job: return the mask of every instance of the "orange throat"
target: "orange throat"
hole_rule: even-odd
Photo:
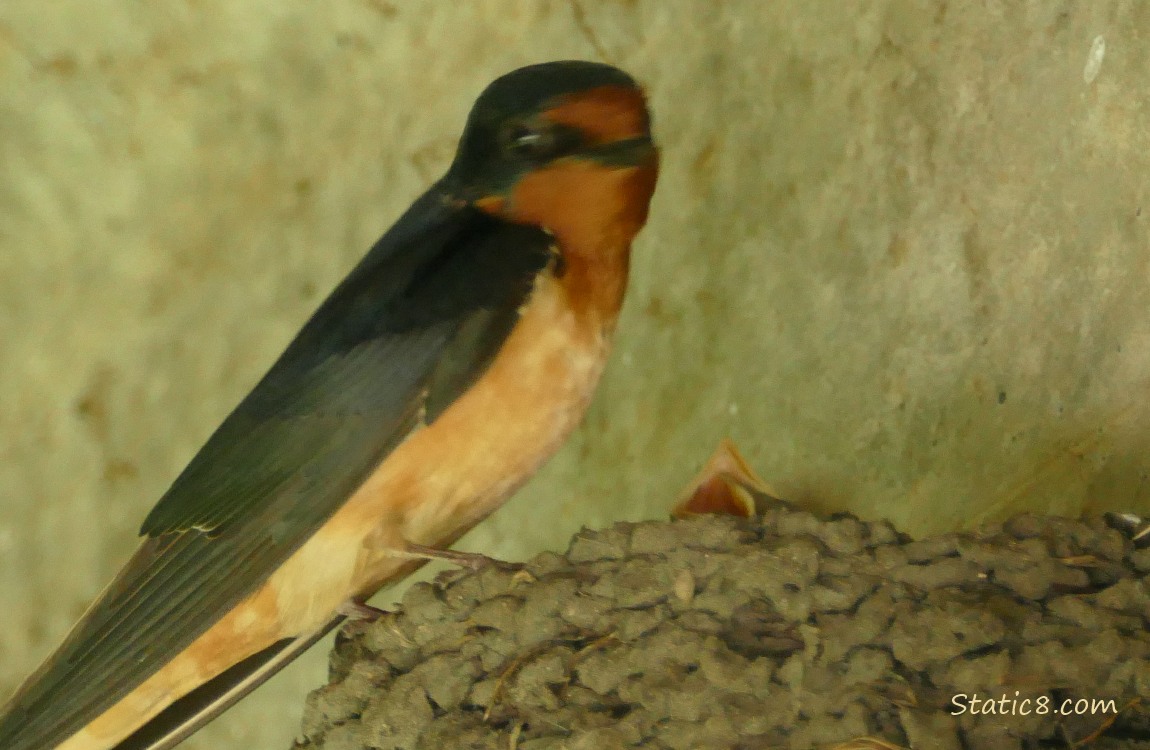
[[[658,172],[656,159],[646,166],[613,169],[591,162],[568,159],[526,175],[518,184],[508,200],[498,207],[499,213],[513,221],[541,226],[554,235],[563,263],[561,274],[575,312],[605,314],[613,320],[621,305],[628,277],[631,243],[645,223]]]

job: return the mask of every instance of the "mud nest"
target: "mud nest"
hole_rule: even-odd
[[[622,523],[603,531],[582,531],[564,555],[542,553],[516,571],[492,565],[473,573],[453,572],[409,590],[400,611],[369,625],[355,622],[341,633],[332,656],[330,684],[309,696],[299,748],[566,750],[778,748],[1150,748],[1150,679],[1150,552],[1100,519],[1082,522],[1028,515],[977,532],[911,540],[884,523],[865,523],[850,515],[825,518],[777,507],[758,519],[707,516],[667,523]]]

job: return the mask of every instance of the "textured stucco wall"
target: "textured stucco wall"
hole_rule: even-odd
[[[584,428],[530,487],[465,544],[511,558],[564,542],[578,525],[663,515],[672,495],[722,435],[733,435],[762,476],[796,501],[889,518],[914,533],[945,529],[1025,508],[1068,513],[1111,506],[1150,508],[1146,386],[1150,375],[1149,133],[1144,73],[1150,69],[1150,5],[1133,2],[838,3],[834,2],[435,2],[179,1],[164,3],[4,0],[0,10],[0,418],[0,693],[41,659],[130,551],[138,521],[227,410],[243,395],[322,296],[393,219],[446,166],[471,100],[489,79],[520,64],[563,57],[607,59],[648,83],[665,165],[650,224],[636,249],[633,284],[614,359]],[[303,691],[321,680],[323,655],[319,651],[187,746],[283,747],[295,728]]]

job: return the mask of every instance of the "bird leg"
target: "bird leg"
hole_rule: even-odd
[[[338,607],[336,613],[352,621],[374,622],[384,615],[389,614],[386,611],[367,604],[364,600],[352,598],[346,601]]]
[[[480,553],[465,552],[456,550],[441,549],[408,542],[405,549],[397,551],[396,555],[413,559],[436,560],[442,560],[460,567],[476,571],[490,565],[512,569],[522,568],[521,564],[502,561]]]

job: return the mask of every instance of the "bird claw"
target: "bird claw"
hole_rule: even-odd
[[[337,613],[351,621],[374,622],[388,613],[388,611],[377,608],[359,600],[352,599],[345,602],[338,607]]]
[[[493,566],[510,570],[518,570],[522,568],[522,564],[503,561],[480,553],[466,552],[455,550],[440,549],[412,543],[408,543],[405,551],[405,555],[416,559],[441,560],[466,569],[477,571],[489,566]]]

